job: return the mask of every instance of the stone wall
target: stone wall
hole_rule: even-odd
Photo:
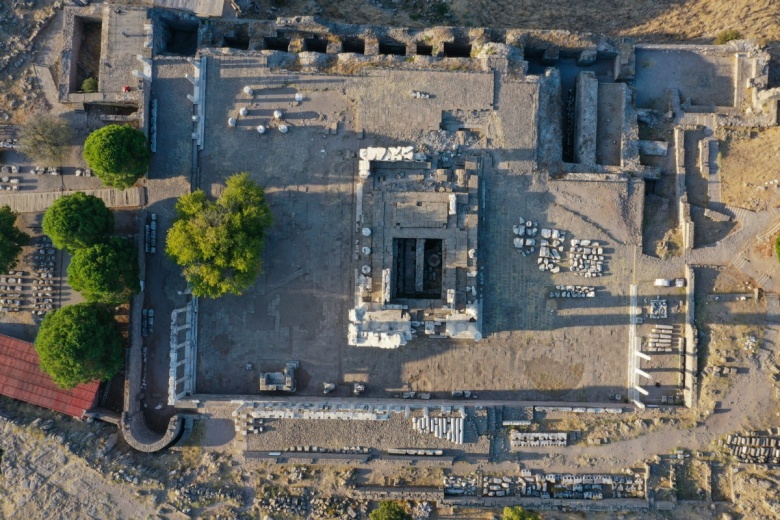
[[[60,68],[58,88],[59,102],[64,103],[69,103],[69,94],[78,90],[80,86],[76,84],[77,66],[79,49],[83,33],[83,20],[100,21],[102,18],[102,4],[96,4],[85,8],[68,7],[64,8],[64,16],[62,37],[63,47],[60,53]]]
[[[694,302],[695,282],[695,273],[693,269],[690,265],[685,265],[686,291],[685,339],[684,362],[683,368],[684,382],[683,394],[685,405],[690,408],[695,406],[698,392],[697,385],[697,370],[698,372],[697,345],[698,341],[697,334],[697,329],[695,325],[695,306]]]
[[[675,196],[678,214],[678,223],[682,236],[683,248],[686,253],[692,251],[694,244],[694,225],[691,215],[690,204],[688,201],[686,185],[685,152],[685,130],[681,127],[675,127],[674,132],[675,161],[676,167],[675,192]]]

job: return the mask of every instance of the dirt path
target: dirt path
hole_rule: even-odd
[[[732,387],[722,400],[718,413],[713,414],[703,423],[692,429],[682,430],[671,427],[664,427],[637,438],[600,446],[571,446],[564,448],[538,449],[547,454],[545,458],[523,461],[530,468],[543,468],[550,472],[569,471],[574,467],[588,466],[590,471],[612,471],[632,465],[652,454],[662,454],[678,448],[693,450],[705,450],[713,448],[712,443],[722,436],[731,433],[740,427],[759,426],[756,422],[766,417],[768,412],[774,410],[773,395],[773,386],[769,384],[767,370],[776,354],[774,341],[780,321],[780,305],[773,296],[773,304],[768,306],[767,323],[770,334],[766,335],[759,352],[751,361],[746,373],[735,374]]]

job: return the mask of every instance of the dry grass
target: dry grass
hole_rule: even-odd
[[[775,127],[764,130],[754,130],[728,131],[721,143],[721,160],[720,169],[722,181],[722,198],[725,203],[755,211],[762,210],[777,205],[780,192],[780,138],[780,128]]]
[[[578,363],[566,364],[554,359],[542,356],[542,357],[532,359],[527,362],[527,372],[536,389],[543,391],[551,391],[571,389],[575,387],[575,383],[581,380],[584,370],[584,363]]]
[[[770,40],[780,40],[780,3],[775,0],[599,0],[578,3],[575,8],[569,0],[453,0],[449,5],[448,13],[443,17],[431,12],[430,4],[406,0],[400,4],[400,10],[386,9],[357,0],[348,0],[341,2],[320,3],[325,17],[335,20],[358,23],[419,27],[428,26],[434,23],[480,27],[516,27],[532,29],[557,29],[580,32],[597,32],[632,36],[644,41],[693,40],[712,42],[722,32],[728,30],[739,32],[743,37]],[[287,0],[283,8],[285,12],[299,12],[308,0]],[[262,6],[268,2],[256,2]]]
[[[687,459],[683,463],[678,465],[676,469],[676,487],[679,500],[701,500],[706,497],[705,490],[708,485],[709,470],[704,462],[691,459]]]

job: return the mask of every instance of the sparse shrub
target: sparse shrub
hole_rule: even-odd
[[[775,243],[775,249],[779,263],[780,261],[780,235],[777,236]]]
[[[511,506],[513,507],[506,506],[503,510],[502,520],[540,520],[539,515],[533,512],[527,511],[520,506]]]
[[[98,88],[98,84],[97,80],[91,77],[87,77],[82,84],[81,90],[86,93],[92,93],[97,92]]]
[[[719,32],[716,36],[714,43],[717,45],[722,45],[733,40],[738,40],[741,36],[739,31],[733,29],[730,29]]]
[[[24,125],[21,130],[19,142],[22,153],[37,162],[47,165],[62,165],[71,151],[68,147],[72,136],[72,130],[68,123],[61,118],[52,115],[39,113],[30,118]]]

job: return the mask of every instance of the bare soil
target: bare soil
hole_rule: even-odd
[[[722,182],[722,200],[727,204],[755,211],[765,210],[771,207],[776,207],[780,201],[780,128],[773,127],[764,130],[758,129],[753,130],[745,129],[727,131],[720,142],[721,160],[719,165]]]
[[[699,329],[700,370],[704,371],[706,367],[719,367],[726,366],[740,370],[748,364],[748,360],[755,355],[756,347],[749,347],[748,339],[753,336],[759,344],[762,338],[767,304],[762,299],[756,302],[753,298],[743,301],[738,298],[754,293],[752,282],[742,273],[733,269],[718,271],[711,269],[697,269],[696,303],[697,321]],[[709,375],[705,373],[701,380],[699,408],[703,414],[713,410],[716,404],[733,384],[729,376]],[[756,389],[757,392],[765,389]]]

